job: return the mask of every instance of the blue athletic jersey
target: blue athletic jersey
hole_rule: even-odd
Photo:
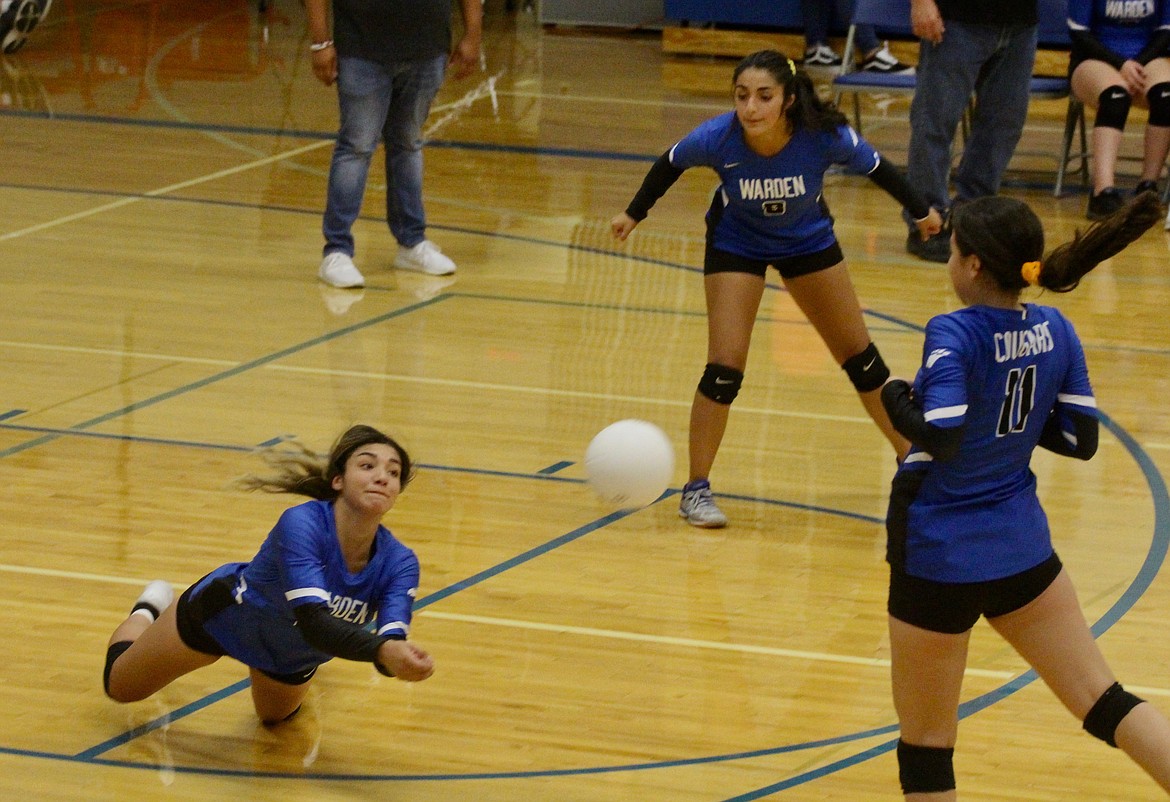
[[[373,553],[367,565],[357,574],[349,574],[336,532],[332,503],[313,500],[285,510],[251,562],[226,564],[209,575],[195,590],[220,577],[231,576],[235,581],[234,604],[206,621],[206,630],[230,656],[249,666],[281,675],[306,671],[332,658],[308,645],[296,627],[294,609],[305,604],[326,605],[334,617],[389,635],[407,635],[420,574],[418,558],[383,526],[378,526]]]
[[[1047,521],[1036,494],[1036,479],[1028,464],[1050,414],[1060,415],[1066,406],[1091,415],[1096,407],[1080,342],[1070,322],[1056,308],[1027,304],[1023,311],[977,306],[934,317],[927,325],[922,360],[912,391],[930,425],[946,428],[965,426],[960,452],[954,459],[936,462],[926,453],[914,447],[899,471],[925,471],[924,481],[908,512],[905,571],[911,575],[940,582],[961,583],[993,580],[1019,573],[1047,559],[1053,553]],[[1067,437],[1072,426],[1061,426]]]
[[[1133,59],[1145,47],[1156,30],[1170,27],[1170,4],[1161,0],[1069,0],[1068,27],[1073,30],[1086,30],[1095,36],[1100,43],[1125,59]]]
[[[821,200],[824,174],[831,164],[840,164],[857,173],[869,175],[880,163],[880,155],[848,125],[827,132],[798,129],[780,152],[770,157],[759,156],[746,144],[741,124],[733,111],[706,121],[672,147],[669,157],[671,164],[680,169],[702,166],[713,168],[720,176],[723,209],[711,242],[719,250],[761,261],[820,252],[836,242],[831,220]]]

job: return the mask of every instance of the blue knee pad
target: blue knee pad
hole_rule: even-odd
[[[849,358],[843,363],[842,368],[846,373],[858,392],[868,392],[882,387],[890,375],[890,371],[882,359],[875,345],[871,342],[863,351]]]
[[[1116,748],[1115,734],[1118,726],[1130,711],[1144,700],[1123,689],[1120,683],[1116,682],[1106,690],[1089,711],[1084,720],[1083,727],[1088,733]]]
[[[1096,127],[1108,127],[1124,131],[1131,104],[1131,98],[1127,91],[1121,86],[1111,86],[1100,92],[1094,125]]]
[[[1152,86],[1147,95],[1147,102],[1149,107],[1148,124],[1152,126],[1163,127],[1170,127],[1170,82],[1162,82]]]
[[[733,368],[713,363],[708,363],[698,386],[699,392],[710,400],[723,405],[730,405],[736,397],[741,387],[744,376],[743,372]]]
[[[945,792],[956,788],[953,766],[954,748],[928,747],[909,744],[900,739],[897,746],[897,758],[899,766],[899,777],[904,794]]]

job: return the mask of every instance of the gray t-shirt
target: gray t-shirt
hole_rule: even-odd
[[[450,52],[452,0],[334,0],[334,40],[339,56],[361,58],[382,63],[428,59]]]

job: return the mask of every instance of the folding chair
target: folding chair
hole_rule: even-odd
[[[916,76],[912,74],[891,75],[858,69],[854,52],[855,28],[857,24],[871,24],[895,34],[912,35],[910,20],[910,0],[857,0],[852,23],[849,27],[845,46],[842,66],[838,75],[833,79],[834,101],[839,108],[842,96],[847,92],[853,95],[854,128],[860,133],[862,129],[860,97],[862,93],[913,94],[916,86]]]

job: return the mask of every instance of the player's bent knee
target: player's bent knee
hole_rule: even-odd
[[[1120,683],[1115,682],[1100,697],[1085,717],[1083,727],[1087,732],[1113,747],[1118,747],[1115,738],[1116,731],[1122,720],[1138,705],[1146,701],[1123,689]]]
[[[719,404],[730,405],[736,397],[742,385],[744,373],[734,368],[714,363],[708,363],[698,386],[699,392],[707,398]]]
[[[881,388],[889,378],[890,372],[883,360],[875,345],[871,342],[863,351],[845,360],[842,367],[858,392],[868,392]]]
[[[1124,131],[1131,104],[1131,98],[1127,91],[1121,86],[1113,86],[1107,88],[1100,93],[1098,100],[1098,106],[1094,123],[1094,127],[1106,127]]]
[[[137,701],[136,699],[124,698],[122,694],[111,691],[110,682],[110,678],[114,663],[133,643],[133,641],[121,641],[113,644],[108,647],[105,665],[103,673],[103,687],[107,696],[116,701],[122,702]]]
[[[945,792],[955,789],[956,785],[953,768],[953,748],[917,746],[899,740],[897,747],[897,758],[899,766],[899,777],[904,794]]]
[[[1148,125],[1159,127],[1170,127],[1170,82],[1161,82],[1151,87],[1147,94],[1147,100],[1149,108]]]

